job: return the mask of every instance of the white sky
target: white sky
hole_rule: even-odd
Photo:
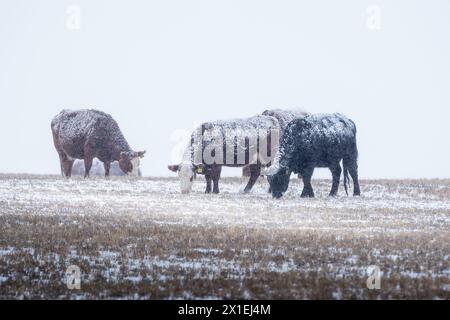
[[[58,158],[51,139],[50,120],[63,108],[96,108],[112,114],[132,147],[137,150],[145,149],[148,153],[141,163],[144,175],[173,175],[166,167],[172,160],[172,151],[176,144],[171,138],[182,130],[191,130],[195,122],[249,116],[260,113],[268,107],[281,108],[303,107],[312,112],[342,112],[357,123],[360,154],[360,175],[367,178],[450,177],[450,1],[364,0],[343,1],[183,0],[148,1],[50,0],[0,0],[0,139],[1,145],[0,172],[59,173]],[[81,10],[79,31],[67,27],[68,18],[74,16],[66,10],[71,5],[78,5]],[[369,18],[367,7],[377,5],[380,10],[380,31],[366,27],[368,18],[376,28],[376,17]],[[229,172],[240,175],[236,169]]]

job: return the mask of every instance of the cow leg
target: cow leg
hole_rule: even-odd
[[[354,196],[358,196],[361,194],[358,176],[357,152],[357,151],[353,151],[350,155],[344,158],[343,161],[344,170],[348,170],[349,173],[353,181],[353,194]],[[356,145],[354,148],[356,149]]]
[[[314,194],[311,182],[312,175],[314,170],[314,168],[309,168],[305,170],[305,171],[302,175],[303,182],[304,186],[303,190],[301,194],[301,197],[305,198],[306,197],[314,197]]]
[[[108,161],[106,161],[103,163],[105,172],[105,177],[109,177],[110,175],[110,169],[111,163]]]
[[[63,151],[58,151],[60,162],[61,174],[67,178],[70,178],[74,161],[75,160],[71,160]]]
[[[342,171],[341,167],[339,163],[336,164],[338,165],[335,165],[329,168],[332,174],[332,187],[329,195],[331,196],[335,196],[337,195],[340,179],[340,178]]]
[[[353,195],[355,196],[359,196],[361,195],[359,182],[358,175],[357,164],[355,163],[349,167],[349,173],[352,178],[353,182]]]
[[[65,170],[65,165],[64,163],[67,158],[68,161],[68,159],[65,153],[60,146],[58,135],[53,131],[53,127],[52,129],[52,133],[54,145],[59,157],[60,163],[60,168],[61,176],[65,176],[67,177]]]
[[[64,169],[63,162],[64,161],[60,160],[60,166],[61,176],[64,177],[65,177]]]
[[[89,177],[90,169],[91,169],[94,157],[93,146],[87,142],[86,143],[84,147],[84,159],[85,169],[85,173],[84,177],[86,178]]]
[[[64,177],[65,177],[64,162],[64,155],[58,152],[60,163],[60,168],[61,176]]]
[[[85,173],[84,178],[85,178],[89,177],[89,173],[92,166],[93,160],[94,159],[90,157],[86,157],[86,155],[84,161],[85,169]]]
[[[65,156],[63,160],[61,165],[64,172],[64,174],[66,178],[70,178],[71,176],[72,169],[74,161],[75,160],[71,160]]]
[[[205,193],[211,193],[211,173],[205,173],[206,184],[206,188]]]
[[[358,196],[361,194],[358,176],[358,165],[357,161],[358,153],[356,143],[356,141],[354,141],[343,160],[343,162],[344,170],[348,170],[349,173],[352,178],[353,182],[353,194],[354,196]],[[345,171],[344,174],[346,173]]]
[[[213,189],[213,193],[218,194],[219,192],[219,181],[221,173],[221,170],[222,166],[220,165],[216,165],[212,166],[212,171]]]
[[[256,164],[257,165],[249,165],[250,175],[249,181],[244,189],[244,193],[246,193],[250,192],[255,183],[259,177],[261,172],[261,166]]]

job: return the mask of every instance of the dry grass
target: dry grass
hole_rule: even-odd
[[[332,200],[325,196],[330,186],[328,181],[315,181],[317,199],[301,199],[297,196],[302,186],[295,180],[288,193],[281,201],[273,200],[265,191],[265,182],[260,182],[252,194],[238,194],[240,179],[227,178],[222,181],[222,193],[218,195],[202,194],[203,182],[196,183],[196,192],[188,196],[179,194],[176,181],[170,178],[122,179],[74,179],[69,182],[53,176],[0,175],[0,298],[198,298],[313,299],[450,299],[450,180],[388,180],[362,181],[363,198],[341,197]],[[70,265],[78,265],[82,271],[82,290],[68,290],[65,284],[65,270]],[[382,271],[381,290],[368,290],[366,269],[370,265],[377,265]]]

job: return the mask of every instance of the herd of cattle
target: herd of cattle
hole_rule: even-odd
[[[206,185],[206,193],[219,193],[219,182],[222,166],[235,167],[242,167],[250,178],[243,192],[250,191],[260,175],[266,175],[270,186],[269,190],[275,198],[281,197],[288,187],[291,173],[298,174],[303,180],[304,186],[301,197],[314,197],[311,181],[314,168],[329,168],[332,174],[332,185],[330,197],[337,194],[341,173],[344,172],[344,187],[348,195],[349,173],[353,181],[353,195],[360,195],[357,160],[356,127],[352,120],[340,114],[313,114],[291,110],[274,109],[265,111],[261,114],[248,118],[203,123],[192,132],[190,141],[184,152],[181,163],[167,166],[170,170],[178,173],[181,193],[190,193],[196,174],[205,175]],[[115,120],[109,114],[96,110],[64,110],[54,117],[51,123],[54,144],[59,156],[62,176],[69,177],[73,174],[83,174],[88,178],[92,170],[93,175],[131,175],[140,176],[139,163],[146,151],[134,151],[129,145]]]

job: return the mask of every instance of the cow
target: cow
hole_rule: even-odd
[[[83,159],[85,167],[84,178],[88,177],[94,158],[98,158],[104,164],[105,176],[109,177],[111,162],[118,161],[120,169],[127,174],[131,173],[139,167],[139,159],[144,156],[145,151],[136,152],[132,150],[123,135],[117,123],[112,116],[101,111],[90,109],[82,109],[80,110],[63,110],[51,120],[51,128],[55,147],[60,159],[61,170],[64,176],[68,178],[71,177],[73,164],[75,159]]]
[[[105,174],[103,163],[96,158],[94,158],[92,166],[90,172],[90,176],[104,176]],[[84,160],[75,159],[72,169],[72,176],[83,176],[85,172]],[[120,169],[118,160],[111,163],[110,170],[110,176],[126,176],[126,174]],[[128,175],[136,177],[142,177],[141,168],[133,168],[133,171]]]
[[[272,190],[273,197],[280,198],[287,189],[291,172],[301,174],[304,185],[301,197],[314,197],[314,192],[311,183],[311,178],[315,168],[326,167],[330,169],[333,178],[330,196],[336,196],[342,170],[340,163],[342,159],[344,172],[344,186],[347,194],[348,172],[351,176],[353,181],[353,195],[360,196],[360,187],[358,179],[358,166],[357,162],[358,154],[356,139],[356,127],[353,121],[341,114],[334,114],[316,114],[293,120],[288,125],[281,138],[279,148],[272,164],[264,173],[270,176],[269,182]]]
[[[205,193],[211,193],[211,181],[213,182],[212,193],[219,193],[219,182],[222,166],[233,167],[243,167],[248,166],[250,173],[250,179],[242,192],[246,193],[250,191],[260,175],[261,168],[269,163],[274,153],[273,148],[278,148],[279,136],[279,124],[277,119],[271,116],[259,115],[247,118],[222,121],[206,122],[199,126],[191,135],[191,140],[184,152],[181,164],[168,166],[169,170],[177,172],[180,180],[180,188],[182,193],[190,193],[195,174],[205,174],[206,188]],[[215,157],[218,153],[222,153],[222,161],[216,161]],[[205,159],[204,154],[211,155],[211,159]],[[266,154],[260,149],[266,146]]]

